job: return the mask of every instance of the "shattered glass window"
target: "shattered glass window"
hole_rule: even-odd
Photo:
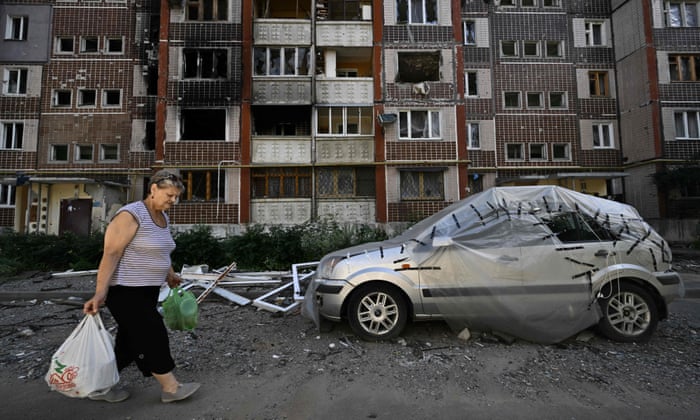
[[[606,229],[597,221],[590,216],[584,215],[577,213],[561,213],[554,215],[550,215],[541,218],[551,230],[553,235],[561,241],[565,243],[580,242],[605,241],[613,240],[614,236],[610,231]]]
[[[413,83],[417,83],[425,81],[440,81],[440,52],[416,52],[398,53],[398,69],[397,82]]]

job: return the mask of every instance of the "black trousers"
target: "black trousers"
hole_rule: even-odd
[[[154,286],[135,287],[119,286],[110,286],[106,301],[106,305],[118,326],[115,349],[117,367],[119,371],[134,362],[145,377],[154,374],[166,374],[176,367],[170,353],[168,333],[164,324],[162,317],[157,310],[157,306],[160,287]]]

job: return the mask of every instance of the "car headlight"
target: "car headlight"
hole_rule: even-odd
[[[341,256],[333,256],[326,259],[324,259],[321,263],[318,269],[318,273],[319,273],[318,277],[324,279],[332,279],[334,270],[337,264],[347,257]]]

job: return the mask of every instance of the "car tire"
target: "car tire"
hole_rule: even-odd
[[[408,316],[407,305],[403,295],[397,288],[383,284],[370,284],[358,288],[351,296],[347,308],[348,323],[355,334],[365,340],[372,341],[387,340],[397,337],[403,330],[406,324]]]
[[[645,342],[650,339],[657,326],[659,318],[657,306],[651,294],[643,288],[634,284],[613,282],[605,285],[601,290],[598,301],[602,312],[602,317],[599,322],[598,329],[602,334],[612,340],[620,342]]]

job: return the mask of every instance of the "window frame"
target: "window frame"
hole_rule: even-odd
[[[592,125],[592,129],[593,149],[615,149],[614,134],[614,126],[612,122],[594,122]]]
[[[674,111],[674,140],[692,140],[690,141],[700,140],[700,110],[683,110],[681,111]],[[679,124],[678,116],[681,115],[683,126],[683,135],[679,136]],[[697,137],[690,137],[693,130],[697,133]],[[694,120],[694,127],[691,128],[690,121]],[[694,114],[694,118],[690,118],[690,114]]]
[[[70,89],[56,89],[52,90],[51,105],[52,108],[68,108],[72,107],[73,103],[73,91]],[[69,99],[67,103],[59,103],[59,98],[63,95],[61,94],[66,94]]]
[[[97,54],[100,52],[99,47],[99,36],[80,36],[79,47],[79,53],[84,54]],[[92,45],[88,43],[94,40],[94,50],[92,49]],[[87,48],[90,47],[90,49]]]
[[[104,53],[108,55],[120,55],[124,54],[125,48],[125,39],[123,36],[119,36],[115,37],[105,36],[104,39]],[[116,42],[117,40],[120,46],[119,50],[111,50],[112,44]]]
[[[6,41],[27,41],[28,37],[29,16],[21,15],[7,15],[6,23],[6,27],[4,39]]]
[[[49,144],[49,163],[67,163],[69,160],[69,151],[68,144]],[[65,159],[59,159],[64,153],[65,155]]]
[[[321,167],[316,174],[316,182],[315,191],[319,198],[342,198],[375,197],[376,195],[374,181],[374,168],[368,167],[361,167],[345,166],[343,167]],[[349,179],[352,191],[344,191],[342,183],[347,183]]]
[[[541,50],[541,45],[540,41],[532,40],[526,40],[522,41],[523,46],[522,51],[523,49],[523,57],[528,58],[532,58],[539,57],[542,55]],[[529,54],[528,51],[528,46],[534,46],[535,50],[534,54]]]
[[[572,161],[571,147],[571,143],[552,143],[551,147],[552,151],[552,161]],[[557,156],[557,152],[556,148],[562,147],[564,152],[564,156],[562,157]]]
[[[556,41],[552,40],[546,40],[544,48],[544,56],[547,58],[564,58],[564,43],[560,40]],[[556,45],[557,54],[555,55],[550,54],[550,46]]]
[[[24,123],[19,121],[0,121],[0,150],[22,150],[24,145],[24,134],[25,130]],[[11,139],[7,138],[11,135]]]
[[[438,25],[439,7],[439,0],[396,0],[396,24],[423,25]],[[414,18],[413,14],[415,7],[412,5],[420,3],[422,15],[422,18]],[[428,14],[428,3],[434,7]],[[403,6],[405,5],[406,10],[402,11]],[[429,20],[432,16],[435,20]]]
[[[0,208],[12,208],[16,207],[16,188],[14,185],[4,184],[0,184]]]
[[[686,82],[700,82],[700,54],[668,54],[669,71],[669,75],[671,83]],[[687,60],[687,65],[682,64],[685,57]],[[686,74],[686,68],[687,70],[687,77]]]
[[[75,53],[75,36],[57,36],[55,39],[55,46],[54,50],[55,54],[62,55],[70,55]],[[64,41],[70,41],[71,46],[71,50],[64,50],[62,47]]]
[[[90,163],[94,161],[94,144],[76,144],[74,151],[74,161],[78,163]],[[89,155],[90,155],[89,159],[87,158],[83,158],[83,152],[89,150]]]
[[[468,150],[481,150],[480,131],[480,126],[479,122],[468,122],[466,125],[466,130],[467,136],[466,141]],[[473,134],[476,133],[476,136]]]
[[[561,0],[543,0],[543,8],[561,8],[562,6]],[[548,4],[549,1],[552,4]]]
[[[318,106],[316,109],[316,122],[315,131],[317,136],[372,136],[374,133],[374,111],[372,107],[368,106]],[[356,132],[350,132],[350,125],[356,122],[349,122],[356,117],[349,114],[349,110],[358,109]],[[322,118],[327,118],[328,124],[328,132],[320,132],[320,125]],[[341,122],[342,130],[337,129],[338,125],[337,120],[340,116]],[[322,110],[327,110],[328,115],[324,117],[320,114]],[[363,122],[366,122],[367,128]],[[340,115],[337,114],[340,110]]]
[[[123,94],[122,89],[103,89],[102,92],[101,108],[122,108],[122,102]],[[108,101],[110,94],[114,94],[115,92],[118,96],[118,103],[112,103]]]
[[[224,48],[183,48],[182,53],[182,78],[185,80],[227,80],[229,77],[229,50]],[[194,62],[195,68],[194,75],[188,75],[189,70],[188,66],[192,59],[187,57],[195,53]],[[211,69],[204,69],[204,62],[211,63]],[[218,75],[212,76],[204,76],[208,72]],[[224,54],[223,63],[221,63],[221,58],[218,54]],[[217,73],[224,71],[223,76]],[[204,58],[204,54],[211,55]]]
[[[185,202],[193,202],[197,203],[206,202],[220,202],[225,200],[226,186],[226,177],[224,172],[219,173],[215,170],[209,170],[204,169],[200,170],[189,170],[181,171],[181,177],[186,190],[180,197],[180,201]],[[194,193],[203,194],[203,196],[196,195]]]
[[[441,117],[441,111],[432,109],[413,109],[411,110],[403,110],[399,111],[399,128],[398,132],[399,136],[399,140],[442,140]],[[413,137],[413,130],[411,130],[413,119],[413,114],[418,113],[422,113],[426,112],[425,120],[427,123],[428,136],[424,137]],[[437,135],[433,135],[435,132],[435,127],[433,127],[435,120],[437,120]],[[406,130],[402,130],[402,124],[409,124]],[[408,132],[408,136],[403,136],[402,132]],[[422,130],[425,131],[425,126]]]
[[[474,70],[465,70],[465,96],[474,98],[479,97],[478,80],[479,82],[478,71]],[[469,85],[473,85],[473,92]],[[474,79],[471,82],[470,79]]]
[[[528,146],[528,159],[531,161],[547,161],[548,157],[547,154],[547,147],[546,143],[529,143]],[[539,147],[541,152],[541,157],[533,157],[533,148],[535,147]]]
[[[610,90],[609,71],[605,70],[588,70],[589,93],[590,97],[599,97],[610,98]]]
[[[228,21],[229,17],[230,2],[226,0],[226,10],[222,11],[219,11],[219,2],[215,0],[186,0],[185,5],[185,20],[192,22],[215,22]],[[208,4],[211,8],[212,19],[205,19],[205,10]],[[190,14],[196,6],[198,15],[196,19],[191,19]]]
[[[464,20],[463,23],[463,41],[464,45],[474,46],[477,45],[476,21],[472,20]]]
[[[603,47],[607,46],[607,37],[605,21],[601,20],[586,20],[584,23],[584,31],[585,47]],[[599,42],[595,42],[597,37],[600,37]],[[596,29],[597,27],[600,33],[596,33]]]
[[[26,96],[29,82],[29,71],[27,68],[15,67],[9,67],[4,69],[3,82],[3,89],[2,91],[3,95],[12,96]],[[15,91],[9,91],[13,85],[11,82],[13,74],[16,74],[15,78],[16,82],[14,84],[16,87]]]
[[[251,186],[250,193],[252,199],[279,199],[302,198],[311,198],[313,189],[311,169],[307,167],[277,167],[273,168],[254,168],[251,173]],[[271,180],[276,180],[278,190],[276,195],[270,190],[271,186]],[[260,180],[262,180],[263,193],[258,191]],[[293,187],[294,191],[291,195],[285,187]],[[287,183],[287,179],[291,179],[291,184]]]
[[[544,96],[544,92],[540,91],[530,91],[525,93],[526,103],[526,109],[544,109],[545,107]],[[537,104],[531,104],[531,98],[537,98]]]
[[[99,144],[98,153],[99,154],[98,159],[99,162],[119,162],[120,150],[120,144],[103,143]]]
[[[499,40],[499,54],[501,58],[515,58],[519,57],[519,43],[514,40]],[[504,49],[505,46],[512,46],[513,50],[513,54],[508,54]]]
[[[77,104],[76,104],[78,108],[96,108],[98,99],[97,93],[97,89],[89,88],[81,88],[77,90]]]
[[[568,109],[568,96],[566,91],[552,91],[548,93],[549,103],[549,108],[552,109]],[[552,104],[552,95],[557,95],[557,94],[561,95],[562,101],[562,105],[560,106],[556,106]]]
[[[667,28],[679,28],[698,27],[700,24],[700,2],[696,0],[690,1],[679,0],[675,1],[664,1],[663,7],[664,19],[664,26]],[[680,25],[673,25],[671,19],[670,5],[672,4],[678,4],[680,13],[679,18]],[[695,25],[688,24],[688,5],[691,3],[695,10]]]
[[[504,91],[502,92],[503,98],[503,109],[512,110],[518,109],[522,109],[523,102],[522,101],[522,92],[518,91]],[[508,96],[510,96],[511,95],[517,95],[517,105],[508,105]]]
[[[253,48],[253,77],[307,77],[311,75],[311,58],[309,54],[310,50],[308,47],[294,46],[283,46],[275,47],[261,46]],[[294,49],[295,59],[294,74],[282,72],[287,66],[281,65],[279,73],[271,73],[271,61],[272,52],[279,50],[280,53],[279,58],[281,64],[286,62],[286,50]],[[260,58],[259,52],[265,52],[264,73],[260,73],[259,67],[257,64]],[[306,67],[306,75],[299,71]],[[299,54],[302,49],[304,54]],[[303,63],[304,59],[307,62]]]

